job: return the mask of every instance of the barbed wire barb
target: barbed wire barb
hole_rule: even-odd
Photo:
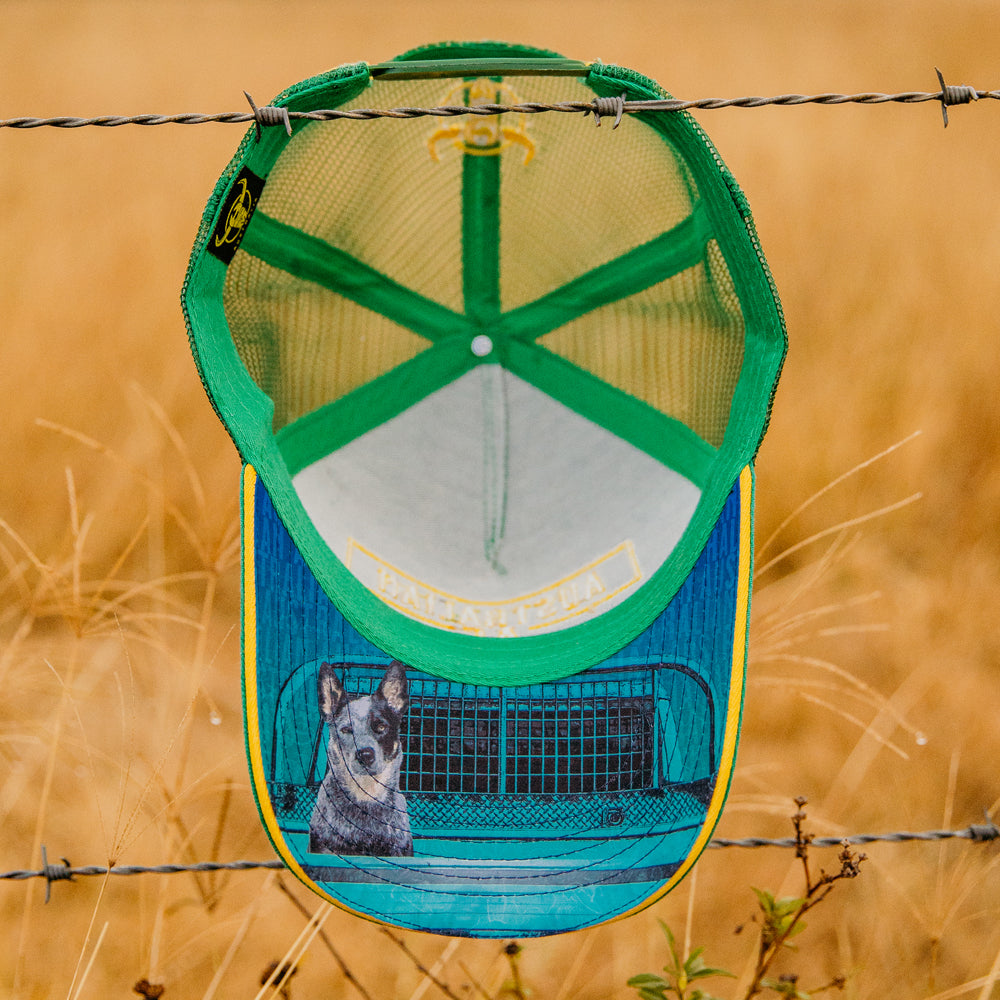
[[[61,865],[50,865],[47,856],[47,850],[45,845],[41,845],[42,863],[42,869],[39,874],[46,879],[45,903],[50,902],[51,886],[53,881],[63,880],[74,881],[70,862],[65,857],[61,858]]]
[[[590,101],[528,102],[513,104],[445,105],[434,107],[400,107],[384,109],[322,109],[310,111],[297,111],[271,106],[257,107],[244,90],[252,110],[248,112],[116,115],[85,117],[18,117],[0,120],[0,129],[29,129],[48,127],[68,129],[92,126],[106,128],[127,125],[204,124],[208,123],[243,124],[254,122],[257,128],[281,125],[290,130],[292,121],[312,121],[402,119],[425,117],[491,116],[508,114],[575,113],[600,118],[613,114],[618,124],[622,116],[654,111],[667,112],[731,108],[792,107],[813,104],[827,106],[854,105],[909,104],[940,102],[946,126],[948,106],[982,100],[1000,100],[1000,90],[982,90],[967,86],[947,86],[938,70],[941,89],[933,92],[915,91],[896,93],[825,93],[812,95],[790,94],[728,98],[672,99],[628,101],[617,98],[596,98]]]
[[[242,91],[251,107],[256,128],[256,138],[259,143],[262,133],[262,126],[283,125],[288,136],[292,137],[292,129],[288,109],[283,107],[269,106],[258,107],[251,96],[247,91]]]
[[[945,82],[941,70],[935,66],[935,70],[941,87],[941,105],[944,127],[948,127],[948,107],[952,105],[968,103],[979,99],[978,93],[974,88],[967,86],[948,86]]]
[[[34,878],[45,878],[47,882],[46,903],[52,882],[62,880],[73,881],[76,877],[112,875],[123,876],[150,874],[173,874],[187,872],[245,871],[259,869],[284,869],[284,863],[277,859],[258,861],[242,860],[226,862],[201,862],[192,864],[128,865],[103,866],[93,865],[74,867],[63,857],[61,865],[50,865],[47,860],[46,848],[42,846],[43,869],[14,870],[0,873],[0,881],[7,880],[19,881]],[[1000,840],[1000,828],[987,817],[987,822],[958,829],[914,832],[900,831],[878,834],[858,834],[847,836],[815,837],[809,843],[816,847],[840,847],[844,845],[864,845],[879,842],[895,843],[932,842],[955,839],[978,843],[985,843]],[[799,845],[794,837],[770,839],[753,837],[741,839],[716,838],[709,842],[708,848],[756,848],[771,847],[794,848]]]

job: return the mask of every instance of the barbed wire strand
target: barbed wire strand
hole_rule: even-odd
[[[785,94],[767,97],[705,98],[690,100],[670,99],[635,101],[601,98],[590,101],[572,101],[548,103],[530,102],[507,104],[447,105],[433,107],[400,107],[384,109],[334,109],[298,111],[270,106],[256,106],[247,94],[252,110],[209,114],[190,113],[174,114],[103,115],[90,117],[18,117],[0,120],[0,128],[23,129],[50,127],[69,129],[92,126],[106,128],[126,125],[203,124],[209,123],[244,124],[255,122],[258,127],[282,127],[290,132],[290,122],[298,120],[318,121],[392,119],[427,117],[490,116],[512,114],[530,115],[551,112],[593,115],[599,124],[602,116],[614,115],[618,121],[623,114],[731,108],[788,107],[812,104],[828,106],[854,105],[909,104],[940,102],[946,126],[948,106],[982,100],[1000,100],[1000,90],[982,90],[967,86],[948,86],[941,78],[942,89],[934,92],[862,93]]]
[[[33,878],[46,878],[46,903],[53,881],[73,881],[77,876],[165,874],[188,872],[206,873],[221,871],[244,871],[258,869],[281,869],[285,867],[283,862],[276,859],[261,861],[202,862],[193,864],[127,865],[103,866],[99,865],[73,866],[64,857],[61,864],[48,864],[46,849],[42,846],[43,869],[14,870],[0,873],[0,880],[25,880]],[[984,824],[974,824],[962,829],[913,832],[901,831],[878,834],[859,834],[842,837],[814,837],[808,843],[814,847],[837,847],[845,845],[864,845],[880,842],[899,843],[922,842],[935,842],[954,839],[983,843],[1000,840],[1000,828],[991,821]],[[754,837],[741,839],[716,838],[709,842],[708,848],[730,848],[797,847],[800,843],[793,837],[772,839]]]

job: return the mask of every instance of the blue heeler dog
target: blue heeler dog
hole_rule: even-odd
[[[327,771],[321,784],[309,827],[309,851],[317,853],[382,856],[413,856],[413,846],[406,801],[398,786],[402,761],[400,727],[408,697],[405,667],[397,661],[392,661],[374,695],[349,699],[333,664],[323,663],[318,674],[318,699],[320,711],[328,727]]]

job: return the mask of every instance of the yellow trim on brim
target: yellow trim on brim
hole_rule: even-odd
[[[609,923],[636,914],[665,896],[686,876],[709,842],[728,795],[738,741],[743,697],[752,561],[752,527],[753,473],[749,464],[740,474],[740,506],[739,557],[730,687],[721,760],[712,798],[700,833],[681,866],[667,882],[642,902],[604,923]]]
[[[588,926],[610,923],[638,913],[665,896],[686,876],[709,842],[728,795],[738,740],[742,707],[751,580],[753,479],[752,467],[748,465],[740,474],[740,507],[739,556],[730,685],[721,760],[713,795],[699,835],[682,864],[668,881],[646,899],[620,914]],[[256,604],[254,526],[256,470],[247,463],[243,478],[243,628],[244,707],[247,730],[246,743],[255,797],[260,815],[273,846],[285,865],[312,891],[340,909],[375,923],[413,929],[351,907],[324,890],[308,876],[290,852],[282,834],[268,792],[260,746],[256,669]]]
[[[270,840],[281,860],[296,877],[326,901],[356,916],[380,923],[388,922],[352,908],[319,887],[317,883],[307,875],[290,851],[280,830],[267,787],[260,745],[256,671],[257,659],[255,560],[254,530],[255,524],[255,490],[257,475],[253,466],[246,464],[243,475],[242,535],[243,551],[243,635],[244,705],[247,753],[258,811]]]

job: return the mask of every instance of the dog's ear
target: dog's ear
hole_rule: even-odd
[[[325,661],[321,666],[318,677],[318,701],[321,714],[328,723],[334,719],[347,699],[345,691],[333,665]]]
[[[391,711],[398,716],[402,716],[405,710],[408,696],[405,668],[399,661],[394,660],[388,668],[375,696],[383,700]]]

